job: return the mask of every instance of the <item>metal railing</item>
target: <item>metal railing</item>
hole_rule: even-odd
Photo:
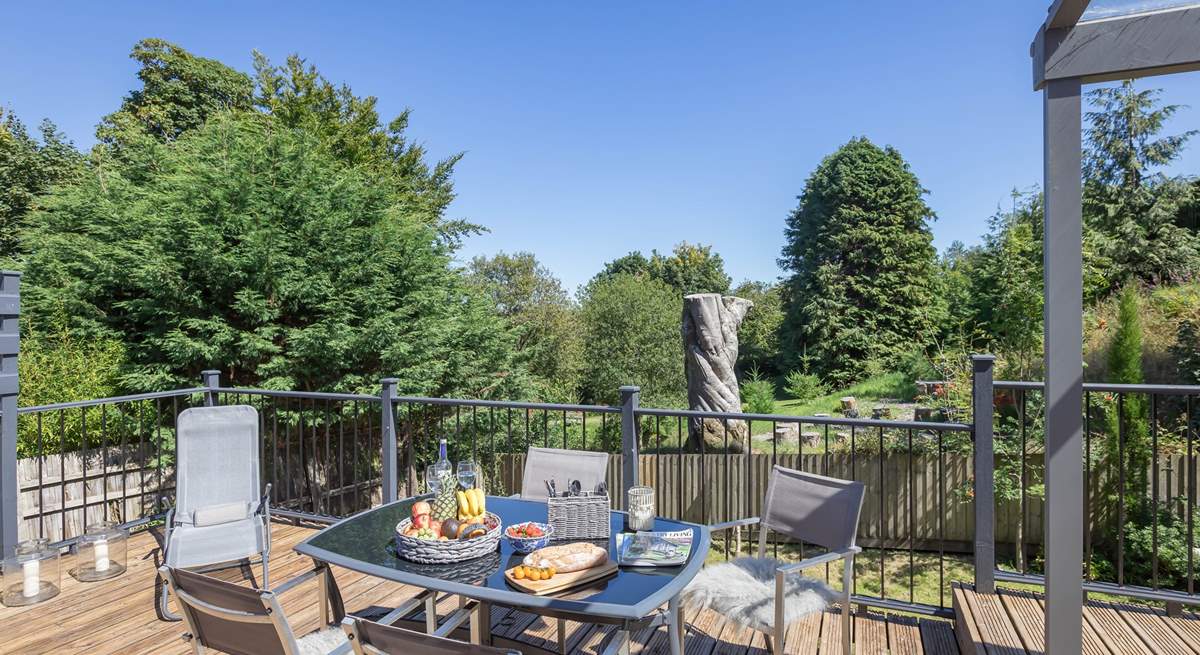
[[[1196,587],[1197,462],[1195,448],[1199,417],[1195,408],[1200,386],[1174,385],[1085,383],[1084,388],[1084,516],[1084,590],[1168,603],[1168,607],[1200,603]],[[1009,570],[996,570],[997,579],[1041,585],[1045,580],[1036,567],[1040,538],[1034,518],[1041,506],[1044,441],[1042,414],[1041,382],[999,381],[995,383],[998,439],[1004,442],[995,459],[997,470],[1017,492],[1007,499],[1019,505],[1022,538],[1013,543]]]

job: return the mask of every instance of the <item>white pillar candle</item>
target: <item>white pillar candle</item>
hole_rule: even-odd
[[[23,597],[30,598],[37,596],[40,590],[40,560],[35,559],[22,563],[23,580],[22,591]]]
[[[107,541],[101,540],[94,543],[94,568],[96,572],[101,573],[106,572],[110,567],[109,551]]]

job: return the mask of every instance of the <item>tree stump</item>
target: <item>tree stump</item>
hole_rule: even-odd
[[[742,412],[740,390],[735,371],[738,354],[738,330],[752,303],[745,299],[712,293],[685,295],[682,322],[689,407],[693,410],[719,412]],[[733,452],[749,452],[749,426],[743,421],[708,419],[692,419],[689,423],[689,447],[694,450],[719,451],[726,447]]]

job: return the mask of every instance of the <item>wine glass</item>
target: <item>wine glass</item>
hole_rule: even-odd
[[[464,489],[470,489],[474,487],[477,475],[477,465],[473,460],[467,459],[458,462],[457,469],[457,474],[459,485]]]
[[[430,465],[426,467],[426,486],[428,492],[436,496],[441,491],[441,481],[442,473],[441,468],[436,465]]]

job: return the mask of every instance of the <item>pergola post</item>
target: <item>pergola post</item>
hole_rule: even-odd
[[[1082,650],[1082,571],[1083,547],[1082,378],[1082,283],[1081,82],[1080,78],[1048,81],[1044,88],[1044,191],[1045,195],[1044,268],[1045,428],[1046,450],[1045,471],[1046,509],[1044,516],[1046,609],[1045,616],[1046,651],[1051,655],[1079,654]]]

